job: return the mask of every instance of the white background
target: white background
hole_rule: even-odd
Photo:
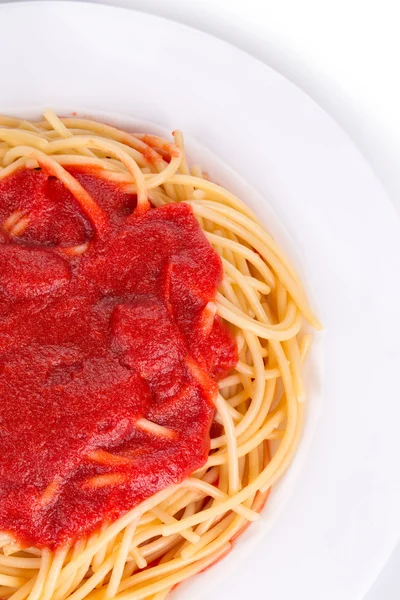
[[[243,48],[276,69],[301,87],[335,118],[347,131],[370,161],[400,213],[400,8],[398,0],[100,0],[100,2],[135,8],[172,18],[214,34]],[[400,543],[392,558],[367,596],[365,600],[398,600],[400,596]]]

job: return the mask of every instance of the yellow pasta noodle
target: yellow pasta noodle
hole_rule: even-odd
[[[219,382],[219,392],[215,399],[215,420],[221,432],[212,439],[207,463],[187,479],[152,496],[112,523],[107,523],[88,538],[55,552],[45,549],[21,547],[7,532],[0,538],[0,597],[12,600],[164,600],[178,583],[205,569],[230,551],[232,541],[251,521],[256,520],[270,489],[288,468],[301,437],[306,395],[301,369],[311,342],[311,337],[304,326],[321,327],[309,304],[300,278],[281,249],[254,213],[238,197],[208,179],[199,166],[191,166],[186,156],[182,134],[178,130],[170,141],[155,136],[130,133],[90,119],[60,118],[47,109],[41,121],[33,122],[0,116],[0,180],[20,169],[43,167],[66,186],[83,207],[90,206],[95,226],[101,229],[104,219],[102,211],[83,187],[68,171],[70,164],[101,169],[103,176],[137,194],[138,207],[157,206],[172,202],[186,202],[192,209],[209,242],[221,257],[224,277],[215,301],[208,308],[211,322],[216,312],[229,325],[238,342],[239,362],[229,375]],[[15,211],[2,226],[12,238],[21,235],[29,225],[29,215]],[[143,419],[137,425],[163,436],[168,444],[170,430]],[[98,462],[110,460],[105,452],[93,452],[90,459]],[[65,250],[74,255],[87,251],[84,244]],[[107,485],[100,475],[87,483],[94,486]],[[274,440],[274,452],[270,448],[270,440]]]

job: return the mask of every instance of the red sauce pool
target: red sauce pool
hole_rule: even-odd
[[[207,303],[213,300],[222,277],[222,263],[204,236],[187,204],[175,204],[153,209],[127,221],[136,204],[135,196],[104,180],[97,171],[69,170],[107,214],[108,227],[99,237],[69,191],[59,181],[39,170],[21,170],[0,182],[0,224],[4,223],[15,210],[29,218],[29,226],[17,238],[1,232],[0,246],[0,531],[8,531],[28,546],[57,548],[97,529],[101,524],[110,522],[156,492],[182,480],[205,463],[208,453],[216,382],[237,363],[237,348],[232,334],[217,316],[208,315]],[[90,241],[87,251],[72,257],[64,249]],[[147,430],[140,418],[162,426],[156,433]]]

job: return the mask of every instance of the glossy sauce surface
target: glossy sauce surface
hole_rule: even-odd
[[[128,218],[136,206],[136,197],[102,178],[100,172],[69,169],[107,215],[107,227],[98,235],[74,198],[61,182],[40,170],[21,170],[0,181],[0,222],[4,225],[0,238],[0,531],[8,531],[26,545],[54,548],[74,540],[110,522],[156,492],[183,479],[206,462],[218,379],[237,363],[237,347],[231,332],[214,313],[213,301],[222,276],[221,261],[204,236],[187,204],[174,204],[152,209],[140,216]]]

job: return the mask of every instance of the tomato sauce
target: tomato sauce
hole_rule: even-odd
[[[23,544],[56,549],[114,520],[151,495],[182,480],[205,463],[209,450],[210,430],[214,415],[213,400],[219,378],[229,372],[238,360],[235,339],[215,312],[212,302],[223,274],[221,261],[204,236],[188,204],[173,204],[148,210],[145,214],[126,220],[136,206],[136,196],[105,180],[97,170],[86,171],[76,167],[69,169],[107,215],[107,227],[97,235],[83,210],[63,184],[43,171],[23,169],[0,181],[0,224],[4,224],[0,236],[0,531],[9,532]]]

